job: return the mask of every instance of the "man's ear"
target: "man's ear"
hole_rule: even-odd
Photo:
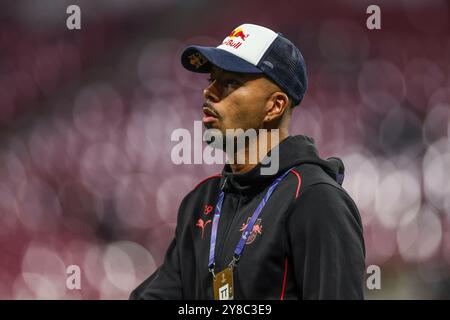
[[[290,107],[290,101],[288,96],[284,92],[278,91],[272,94],[269,98],[266,105],[266,114],[264,120],[265,122],[280,121],[286,109]]]

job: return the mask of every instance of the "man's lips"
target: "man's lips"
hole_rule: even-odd
[[[214,121],[218,119],[219,118],[216,112],[210,108],[204,105],[203,110],[204,115],[202,121],[205,123]]]

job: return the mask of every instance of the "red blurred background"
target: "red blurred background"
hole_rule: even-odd
[[[0,299],[123,299],[161,263],[168,244],[173,236],[178,206],[181,200],[202,178],[221,170],[221,165],[174,165],[170,159],[172,131],[177,128],[193,129],[193,121],[201,119],[202,90],[207,77],[186,72],[179,63],[180,52],[188,44],[218,45],[228,33],[241,23],[261,24],[282,33],[298,45],[306,60],[310,85],[305,99],[295,111],[290,134],[308,134],[315,139],[322,157],[335,155],[343,158],[346,165],[345,187],[356,201],[363,217],[368,265],[375,264],[381,267],[381,290],[366,290],[368,299],[450,299],[450,28],[449,5],[446,1],[285,1],[171,1],[151,0],[77,1],[23,0],[0,4],[0,251]],[[81,290],[66,289],[66,268],[73,263],[81,268]],[[366,9],[371,3],[381,7],[381,30],[368,30]],[[81,30],[68,30],[66,7],[76,3],[81,9]]]

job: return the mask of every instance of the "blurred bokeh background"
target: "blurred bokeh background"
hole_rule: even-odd
[[[166,249],[173,236],[178,205],[183,197],[203,178],[221,170],[221,165],[174,165],[170,159],[172,131],[177,128],[193,129],[193,122],[201,119],[202,90],[207,77],[188,73],[179,64],[180,51],[188,44],[216,45],[238,25],[246,22],[264,25],[282,33],[296,43],[303,53],[308,67],[310,86],[303,103],[295,110],[291,134],[307,134],[315,139],[322,157],[341,156],[346,164],[346,179],[344,185],[359,206],[364,225],[368,265],[375,264],[381,267],[381,290],[366,290],[367,299],[450,299],[450,26],[449,3],[444,0],[366,1],[265,1],[85,0],[21,0],[0,2],[0,299],[126,299],[131,289],[151,274],[162,261]],[[81,290],[67,290],[66,285],[66,267],[74,264],[81,268]],[[72,3],[81,7],[81,30],[68,30],[66,9]],[[368,30],[366,9],[372,3],[381,7],[381,30]]]

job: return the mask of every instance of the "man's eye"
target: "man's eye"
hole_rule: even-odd
[[[239,81],[238,81],[234,79],[216,79],[209,77],[207,80],[209,84],[213,83],[215,81],[219,84],[223,86],[236,86],[240,85]]]
[[[226,85],[231,86],[235,86],[239,85],[239,82],[236,80],[233,79],[229,79],[225,81]]]

